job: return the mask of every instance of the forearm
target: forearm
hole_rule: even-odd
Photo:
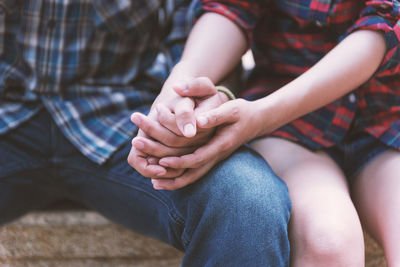
[[[207,13],[201,16],[193,28],[188,38],[180,61],[175,67],[166,83],[167,85],[176,79],[172,77],[188,78],[205,76],[209,78],[213,83],[217,83],[234,68],[247,48],[247,43],[245,35],[239,27],[235,23],[221,15],[214,13]]]
[[[267,97],[256,101],[255,105],[262,117],[261,128],[259,134],[265,134],[299,117],[315,110],[343,96],[363,84],[372,76],[379,66],[385,54],[386,46],[383,36],[380,32],[361,30],[350,35],[333,49],[313,67],[296,79]]]

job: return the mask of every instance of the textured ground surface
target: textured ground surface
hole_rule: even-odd
[[[64,211],[62,212],[46,212],[32,213],[12,223],[0,228],[0,266],[9,267],[46,267],[50,266],[65,267],[69,266],[80,267],[86,266],[95,267],[104,267],[108,266],[119,267],[133,266],[140,267],[179,267],[183,254],[167,245],[131,232],[110,222],[95,212],[87,211],[76,212]],[[370,238],[366,236],[366,267],[386,266],[381,249]]]

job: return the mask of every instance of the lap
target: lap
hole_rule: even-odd
[[[116,152],[110,160],[101,166],[95,166],[89,161],[80,157],[67,159],[61,175],[71,198],[79,200],[89,207],[101,212],[106,216],[129,228],[141,233],[155,237],[181,248],[185,244],[178,244],[181,235],[186,236],[189,241],[194,231],[190,225],[195,225],[204,215],[205,210],[218,210],[237,209],[236,220],[245,219],[250,222],[252,217],[257,218],[255,212],[264,213],[263,218],[274,212],[274,209],[280,212],[284,210],[285,214],[279,214],[280,218],[284,218],[281,224],[285,225],[289,217],[290,211],[290,205],[286,185],[272,171],[268,165],[259,155],[248,148],[243,147],[226,160],[213,168],[210,172],[195,183],[176,191],[154,190],[149,179],[142,176],[127,164],[126,160],[131,144],[127,144]],[[171,236],[164,231],[167,236],[160,236],[160,229],[172,228],[175,232],[177,240],[170,240]],[[225,221],[225,218],[214,217],[215,221]],[[218,216],[222,217],[226,213],[222,212]],[[148,227],[151,220],[153,227]],[[272,217],[267,220],[278,219]],[[254,206],[249,209],[249,205]]]
[[[317,261],[322,259],[323,263],[334,262],[339,265],[337,256],[345,262],[347,258],[354,262],[361,262],[363,258],[363,234],[357,213],[351,199],[346,178],[334,161],[326,153],[311,151],[298,144],[279,138],[265,138],[253,142],[252,146],[263,155],[270,164],[273,170],[287,183],[293,206],[289,227],[289,233],[291,244],[291,257],[293,265],[310,265],[308,261],[312,259],[314,265],[323,264]]]
[[[292,223],[299,225],[299,229],[305,230],[311,228],[310,232],[319,227],[328,228],[334,224],[339,227],[339,222],[344,226],[348,227],[350,220],[358,229],[358,222],[357,215],[351,200],[348,184],[344,175],[338,166],[328,155],[323,152],[317,152],[309,150],[293,142],[278,138],[265,138],[251,143],[265,158],[269,163],[274,171],[287,183],[293,205]]]
[[[343,173],[334,161],[323,151],[312,151],[296,143],[280,138],[271,137],[257,140],[252,143],[252,146],[265,158],[272,168],[288,185],[292,184],[298,186],[302,184],[308,185],[310,187],[318,186],[319,183],[328,185],[327,186],[340,188],[348,195],[348,185]]]
[[[194,184],[176,191],[154,190],[150,181],[129,166],[126,159],[130,148],[130,142],[124,145],[104,165],[97,165],[82,155],[63,135],[56,126],[48,121],[49,116],[43,112],[19,128],[0,138],[0,196],[0,213],[10,213],[8,220],[25,212],[61,198],[70,198],[98,211],[109,218],[131,229],[167,242],[178,248],[184,249],[185,240],[190,240],[194,230],[190,226],[201,220],[205,210],[226,210],[217,216],[232,216],[231,220],[246,219],[250,222],[258,220],[261,227],[271,221],[279,221],[283,228],[289,217],[290,207],[286,186],[271,170],[264,160],[257,154],[245,147],[241,148],[229,158],[214,168],[204,177]],[[275,213],[282,213],[277,216],[267,216]],[[259,220],[262,215],[266,221]],[[215,219],[223,221],[228,218]]]

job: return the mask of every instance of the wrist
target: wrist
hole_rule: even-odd
[[[189,78],[193,78],[201,76],[201,75],[200,71],[196,68],[196,64],[194,62],[186,60],[181,60],[174,66],[171,72],[170,76],[173,75],[181,76]]]
[[[265,97],[252,102],[250,106],[253,111],[254,109],[253,117],[256,118],[256,122],[259,126],[257,131],[256,136],[257,137],[267,134],[275,130],[281,126],[279,123],[280,121],[280,116],[283,112],[279,108],[278,102],[273,102],[269,97]]]
[[[187,68],[185,63],[181,61],[176,64],[171,71],[168,77],[164,83],[163,85],[159,96],[164,97],[162,96],[171,97],[175,97],[180,96],[174,91],[173,87],[174,85],[182,83],[194,78],[195,77],[188,68]]]

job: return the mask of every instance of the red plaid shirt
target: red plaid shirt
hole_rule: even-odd
[[[250,89],[243,93],[247,99],[257,99],[273,92],[306,71],[318,61],[347,35],[358,29],[368,29],[382,31],[388,47],[386,55],[380,67],[370,80],[351,93],[318,110],[304,116],[284,126],[271,134],[297,141],[313,149],[331,146],[341,141],[351,126],[367,132],[396,149],[400,149],[400,20],[400,4],[398,0],[389,1],[379,0],[374,1],[342,0],[277,0],[269,2],[255,30],[253,49],[256,66],[249,80]]]

